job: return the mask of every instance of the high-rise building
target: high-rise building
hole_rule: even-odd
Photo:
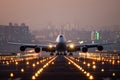
[[[22,43],[26,42],[30,43],[32,41],[32,37],[29,30],[29,27],[24,24],[18,25],[14,25],[11,23],[8,24],[10,25],[0,25],[0,51],[3,52],[8,52],[9,51],[10,52],[15,51],[19,51],[19,49],[17,49],[17,47],[10,45],[7,43],[8,41],[11,42],[24,42]]]
[[[0,41],[14,41],[19,42],[24,41],[29,41],[30,39],[31,35],[30,37],[29,27],[24,24],[19,25],[21,26],[16,25],[18,26],[14,25],[12,25],[12,23],[9,23],[9,25],[0,25],[0,33],[1,31],[0,36]],[[28,39],[29,39],[29,40],[28,40]]]
[[[96,31],[91,31],[91,41],[98,40],[100,40],[100,32]]]

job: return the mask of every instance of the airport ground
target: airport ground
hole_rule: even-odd
[[[74,53],[74,56],[49,56],[49,54],[47,53],[42,53],[42,55],[39,55],[39,56],[35,54],[34,56],[18,57],[11,57],[1,56],[0,65],[0,80],[120,80],[120,56],[116,55],[112,55],[96,53]]]

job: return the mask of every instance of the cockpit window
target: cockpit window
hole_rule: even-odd
[[[61,34],[60,37],[63,37]]]

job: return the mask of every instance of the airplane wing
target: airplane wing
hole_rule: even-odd
[[[66,51],[71,52],[80,51],[84,52],[88,52],[88,48],[94,48],[95,47],[100,51],[104,50],[103,49],[103,45],[109,45],[114,43],[97,43],[91,44],[93,43],[89,44],[84,44],[86,43],[79,44],[81,43],[77,44],[76,42],[76,45],[73,41],[73,44],[71,41],[70,43],[66,43]],[[28,48],[34,48],[35,52],[38,53],[42,50],[42,51],[51,52],[55,52],[56,50],[56,44],[48,44],[50,43],[46,44],[31,44],[33,43],[30,44],[26,43],[22,43],[8,42],[9,44],[18,45],[20,46],[20,50],[23,51],[25,51],[27,47]]]
[[[84,44],[85,43],[79,45],[83,47],[86,46],[89,48],[96,47],[102,45],[102,46],[105,45],[115,44],[113,43],[96,43]]]
[[[113,43],[97,43],[91,44],[93,43],[89,44],[85,44],[85,43],[80,44],[76,44],[72,43],[74,44],[71,43],[67,45],[68,49],[68,51],[72,52],[76,51],[80,51],[81,50],[83,52],[88,52],[88,48],[95,48],[95,47],[100,51],[104,50],[103,49],[103,46],[106,45],[115,44]]]
[[[29,43],[25,43],[13,42],[8,42],[8,44],[16,45],[23,46],[23,45],[26,46],[30,46],[33,47],[31,46],[35,47],[33,46],[43,47],[48,45],[39,44]]]
[[[32,44],[28,43],[22,43],[12,42],[8,42],[8,44],[17,45],[21,46],[20,47],[20,50],[23,51],[25,51],[27,47],[28,48],[34,48],[36,53],[39,53],[41,49],[39,48],[42,48],[42,51],[46,51],[47,52],[56,50],[55,49],[55,44],[49,44],[51,43],[47,44],[38,44],[30,43]]]
[[[47,40],[42,40],[39,42],[43,43],[47,43],[56,44],[56,42],[55,41]]]

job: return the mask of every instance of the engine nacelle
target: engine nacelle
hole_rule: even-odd
[[[79,47],[75,49],[77,50],[75,51],[81,51],[81,48]]]
[[[25,51],[26,47],[25,46],[21,46],[20,49],[20,51]]]
[[[82,50],[82,52],[86,52],[84,53],[88,52],[88,48],[87,47],[83,47]]]
[[[35,47],[35,52],[38,53],[40,52],[40,48],[39,47]]]
[[[101,51],[103,50],[103,46],[97,46],[97,48],[100,52]]]

